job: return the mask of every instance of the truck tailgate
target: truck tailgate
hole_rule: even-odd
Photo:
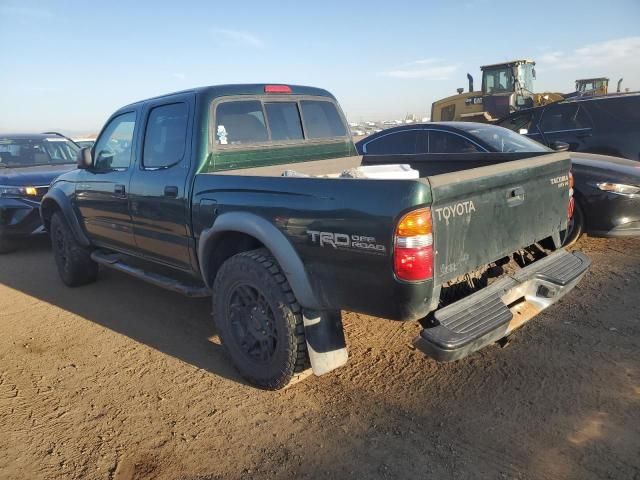
[[[569,198],[569,175],[571,164],[569,153],[562,152],[473,169],[428,177],[433,196],[432,213],[434,240],[434,277],[437,285],[464,274],[550,236],[559,242],[560,232],[566,229]]]

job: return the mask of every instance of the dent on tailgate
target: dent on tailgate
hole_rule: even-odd
[[[533,158],[429,177],[433,199],[432,211],[434,234],[434,276],[438,284],[445,282],[488,263],[495,261],[520,249],[566,229],[569,194],[568,176],[571,164],[569,154],[562,152]]]

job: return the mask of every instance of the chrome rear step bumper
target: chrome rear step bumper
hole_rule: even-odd
[[[439,361],[452,361],[460,359],[508,335],[540,312],[559,300],[577,284],[590,266],[590,259],[580,252],[570,253],[564,250],[560,250],[528,266],[461,300],[436,311],[433,315],[434,326],[425,328],[414,341],[414,345],[426,354]]]

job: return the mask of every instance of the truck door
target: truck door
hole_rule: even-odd
[[[131,179],[130,204],[134,233],[138,249],[143,255],[166,264],[189,270],[191,266],[190,256],[191,234],[190,236],[188,181],[190,168],[192,119],[194,104],[194,95],[186,94],[162,99],[148,103],[143,110],[143,135],[141,139],[137,165]]]
[[[580,151],[584,150],[592,134],[593,126],[590,118],[584,109],[577,103],[568,102],[564,104],[551,105],[544,110],[539,126],[547,145],[551,146],[553,142],[560,141],[568,143],[571,151]]]
[[[134,134],[136,126],[136,111],[120,113],[111,119],[102,132],[93,149],[93,164],[91,168],[82,171],[81,178],[76,185],[76,206],[80,210],[84,225],[91,238],[96,244],[127,251],[135,250],[135,245],[128,202],[128,194]]]

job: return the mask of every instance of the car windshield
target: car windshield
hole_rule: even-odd
[[[492,126],[475,125],[472,127],[463,128],[467,133],[476,137],[489,145],[494,151],[506,153],[513,152],[541,152],[552,151],[543,145],[524,136],[502,127]]]
[[[12,137],[0,136],[0,168],[5,167],[9,168],[37,166],[42,165],[52,165],[71,164],[75,163],[77,153],[79,149],[75,144],[64,138],[60,137],[46,137],[36,138],[22,137]]]

